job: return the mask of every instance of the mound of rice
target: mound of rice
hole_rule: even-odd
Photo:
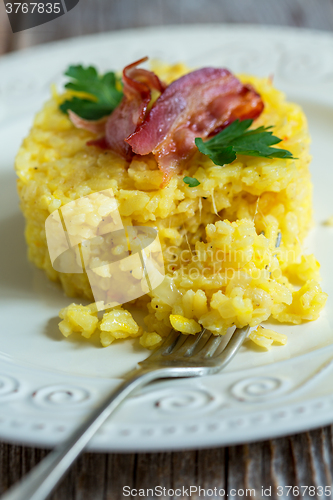
[[[163,251],[166,276],[162,284],[136,302],[139,307],[149,308],[145,319],[146,331],[139,327],[125,307],[118,306],[108,311],[99,320],[96,307],[72,304],[60,312],[62,333],[67,336],[75,331],[87,338],[97,332],[104,346],[127,337],[140,337],[141,345],[153,349],[173,327],[187,334],[196,334],[204,326],[216,334],[225,334],[228,327],[256,326],[271,317],[281,322],[298,324],[305,320],[316,320],[327,299],[319,285],[319,265],[313,255],[303,255],[301,245],[312,223],[311,181],[309,171],[309,137],[306,119],[300,107],[286,101],[284,95],[273,87],[271,81],[250,76],[239,76],[243,82],[251,83],[262,97],[265,104],[264,112],[254,123],[254,127],[274,125],[273,133],[284,140],[279,146],[290,151],[297,160],[241,157],[225,168],[213,164],[209,158],[197,152],[181,175],[175,175],[164,189],[160,189],[162,175],[153,156],[136,157],[129,163],[111,152],[87,146],[86,141],[94,137],[89,132],[75,128],[66,115],[59,111],[59,105],[68,95],[54,93],[53,97],[36,116],[32,129],[20,148],[16,160],[18,190],[25,219],[29,259],[53,280],[60,281],[67,295],[94,300],[86,273],[68,274],[55,271],[51,264],[45,236],[45,221],[51,213],[75,199],[112,188],[123,223],[128,226],[149,226],[157,228]],[[172,66],[160,65],[154,69],[163,80],[170,82],[188,71],[182,64]],[[283,337],[262,328],[251,334],[251,340],[266,348],[274,341],[285,342]],[[184,176],[196,177],[200,182],[199,186],[191,188],[183,181]],[[95,224],[86,213],[86,224]],[[275,247],[281,232],[281,246]]]

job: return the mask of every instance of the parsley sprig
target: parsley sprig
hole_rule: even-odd
[[[205,142],[200,138],[195,138],[195,143],[200,152],[208,156],[217,165],[221,166],[233,162],[236,158],[238,154],[250,156],[273,158],[284,158],[295,159],[289,151],[283,149],[270,147],[281,142],[281,139],[273,135],[271,131],[272,126],[266,127],[262,126],[256,129],[248,130],[253,122],[252,118],[242,121],[236,120],[215,136]]]
[[[103,75],[99,75],[96,69],[91,66],[87,67],[79,66],[70,66],[64,74],[72,80],[65,85],[67,89],[88,94],[90,98],[84,97],[73,97],[72,99],[64,101],[59,107],[66,114],[70,109],[82,118],[89,120],[97,120],[110,114],[118,105],[122,98],[123,94],[119,87],[120,80],[117,77],[114,72],[109,72]]]

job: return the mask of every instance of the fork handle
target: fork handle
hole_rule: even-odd
[[[45,500],[52,491],[75,460],[85,448],[91,439],[107,419],[127,396],[136,389],[154,380],[167,376],[166,372],[162,369],[153,371],[144,370],[140,369],[133,373],[130,378],[125,380],[122,384],[105,399],[101,403],[94,411],[67,440],[59,445],[16,485],[1,497],[1,500]]]

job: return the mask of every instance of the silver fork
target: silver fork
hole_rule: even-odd
[[[21,481],[2,496],[0,500],[45,500],[63,476],[74,461],[84,449],[91,439],[106,420],[115,410],[126,397],[136,389],[158,379],[167,378],[194,377],[217,373],[225,367],[235,355],[241,346],[247,335],[249,328],[248,326],[223,336],[215,336],[204,329],[198,336],[180,334],[175,331],[171,332],[160,348],[156,349],[148,358],[139,363],[140,367],[129,373],[124,382],[103,401],[83,424],[63,443],[57,447]]]

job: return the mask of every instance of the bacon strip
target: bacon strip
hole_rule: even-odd
[[[244,120],[249,118],[256,119],[265,107],[261,98],[251,86],[243,84],[226,69],[202,68],[186,75],[169,85],[158,99],[147,117],[126,140],[133,152],[142,155],[153,153],[164,176],[162,187],[168,183],[173,174],[181,171],[184,163],[196,150],[195,141],[196,137],[206,138],[217,133],[236,119]]]
[[[79,116],[74,112],[72,110],[68,110],[68,114],[70,119],[76,128],[79,128],[84,129],[96,134],[100,134],[104,133],[105,129],[105,125],[108,117],[104,117],[98,120],[87,120]]]
[[[131,147],[124,140],[135,131],[138,125],[142,124],[146,116],[147,108],[151,98],[151,90],[154,89],[162,93],[166,87],[154,73],[137,67],[137,66],[145,61],[149,58],[145,57],[125,67],[123,71],[124,95],[122,101],[109,117],[106,124],[105,133],[106,142],[111,149],[120,155],[129,159],[133,155]]]
[[[87,130],[97,135],[105,134],[105,137],[91,140],[86,143],[90,146],[95,146],[104,149],[111,149],[125,158],[130,159],[133,154],[131,148],[124,140],[136,130],[137,126],[141,124],[145,118],[148,105],[151,99],[151,90],[155,89],[161,93],[165,90],[165,86],[154,73],[137,67],[140,64],[146,61],[149,57],[145,57],[125,67],[123,71],[124,96],[121,102],[109,117],[105,117],[99,120],[85,120],[69,109],[69,118],[76,127]]]

